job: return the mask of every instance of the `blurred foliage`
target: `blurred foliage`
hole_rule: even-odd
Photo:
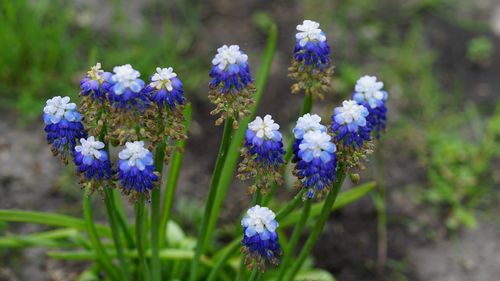
[[[487,37],[483,36],[479,36],[469,40],[467,48],[467,58],[471,61],[479,64],[484,63],[490,59],[494,51],[494,47],[492,41]]]

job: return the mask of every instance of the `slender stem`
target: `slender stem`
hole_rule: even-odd
[[[243,278],[243,272],[245,268],[245,265],[243,256],[240,253],[240,261],[236,277],[235,281],[241,281]]]
[[[375,207],[377,211],[377,240],[378,244],[377,251],[377,270],[380,275],[383,275],[385,267],[387,256],[387,225],[386,202],[386,191],[384,181],[384,170],[382,152],[383,147],[381,140],[376,147],[375,154],[375,169],[376,173],[375,177],[377,184],[376,191],[373,198]]]
[[[84,195],[83,202],[83,206],[84,216],[87,232],[92,245],[96,253],[97,257],[96,257],[102,267],[112,280],[120,280],[119,275],[109,256],[103,246],[101,242],[97,233],[95,224],[93,220],[92,213],[92,209],[90,200],[90,196]]]
[[[216,280],[218,273],[222,267],[227,261],[230,257],[236,253],[240,246],[240,244],[239,240],[234,240],[229,246],[218,260],[212,269],[207,279],[207,281],[212,281]]]
[[[117,212],[116,212],[112,190],[108,187],[104,187],[104,191],[105,195],[104,200],[109,220],[111,230],[113,239],[117,253],[118,258],[120,267],[119,266],[121,276],[121,280],[129,280],[128,263],[124,252],[124,248],[122,247],[122,243],[119,230],[118,228],[119,226],[117,222]]]
[[[248,280],[251,281],[256,281],[260,279],[260,274],[261,276],[260,272],[259,272],[257,267],[253,267],[255,268],[253,269],[251,274]]]
[[[151,263],[152,281],[161,281],[161,265],[159,255],[160,242],[159,237],[160,211],[160,203],[161,191],[159,187],[155,187],[152,192],[151,205],[151,248],[152,252]],[[160,143],[156,149],[154,162],[155,166],[155,170],[162,174],[164,163],[165,150],[166,144],[166,140]]]
[[[163,198],[163,202],[160,219],[160,246],[163,247],[166,245],[166,237],[168,222],[170,218],[170,214],[172,209],[173,201],[176,190],[178,180],[181,166],[183,158],[183,154],[181,151],[185,148],[186,141],[182,140],[177,142],[175,150],[170,161],[170,165],[167,180],[165,184],[165,189]],[[184,110],[184,115],[185,119],[184,124],[186,134],[189,130],[191,119],[191,104],[187,104]]]
[[[145,226],[144,222],[145,218],[145,198],[143,194],[141,194],[138,200],[135,205],[136,219],[136,237],[138,256],[139,265],[138,266],[139,269],[138,280],[148,281],[152,279],[150,275],[145,253],[146,253],[144,246],[144,234]]]
[[[343,167],[342,166],[338,168],[337,178],[335,182],[334,181],[333,187],[326,199],[322,209],[319,217],[303,247],[298,257],[293,264],[289,272],[286,276],[285,280],[293,280],[294,275],[295,276],[302,266],[307,257],[311,252],[325,225],[341,187],[346,175]]]
[[[288,244],[287,251],[286,250],[284,256],[280,265],[280,269],[278,277],[278,281],[282,280],[286,271],[288,265],[294,255],[294,251],[297,244],[303,231],[311,209],[312,199],[307,199],[304,203],[302,214],[299,221],[296,225],[293,232]]]
[[[306,189],[302,188],[286,206],[278,212],[276,216],[276,220],[279,221],[282,219],[283,219],[289,215],[299,204],[302,201],[303,195],[306,191]]]
[[[207,201],[200,231],[198,234],[198,238],[195,250],[195,255],[191,264],[189,279],[190,281],[194,281],[197,279],[197,275],[200,259],[204,251],[210,237],[207,237],[207,230],[210,220],[210,216],[215,198],[216,197],[220,175],[225,159],[230,141],[233,127],[232,126],[233,121],[231,117],[225,120],[223,136],[211,181]]]
[[[115,213],[117,217],[117,221],[125,237],[125,240],[127,244],[127,248],[132,249],[136,248],[135,247],[135,243],[128,224],[126,219],[125,218],[125,212],[121,203],[120,198],[121,197],[117,196],[118,191],[116,189],[112,189],[111,192],[110,192],[114,200],[114,204],[116,212]]]

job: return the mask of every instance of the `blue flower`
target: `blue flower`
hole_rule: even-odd
[[[353,94],[353,98],[357,103],[367,107],[369,114],[367,119],[375,133],[378,139],[381,130],[384,130],[386,126],[386,115],[387,109],[385,103],[388,96],[387,92],[383,90],[384,83],[376,80],[378,79],[374,76],[369,76],[365,75],[358,80],[355,87],[355,91]]]
[[[312,198],[316,197],[320,198],[329,191],[329,189],[335,178],[336,164],[336,148],[335,144],[331,142],[331,137],[324,131],[320,130],[312,130],[304,134],[303,139],[299,146],[298,156],[299,160],[296,165],[295,170],[295,174],[299,179],[302,185],[302,187],[308,189],[306,196],[308,198]]]
[[[265,166],[279,167],[283,162],[283,156],[285,152],[283,149],[282,136],[280,132],[278,131],[280,126],[272,119],[271,115],[266,115],[263,119],[260,117],[256,117],[256,119],[248,124],[248,128],[245,135],[245,145],[248,149],[251,155],[255,156],[255,161]]]
[[[311,66],[323,70],[330,66],[330,48],[327,42],[325,35],[319,27],[321,25],[316,22],[308,20],[304,20],[302,25],[297,25],[297,30],[300,31],[296,33],[296,42],[294,50],[294,59],[298,62],[303,63],[307,66]]]
[[[371,125],[366,119],[369,114],[368,109],[364,106],[357,103],[353,100],[343,101],[342,107],[336,107],[332,116],[332,124],[330,128],[333,133],[335,134],[334,139],[345,147],[358,148],[362,146],[364,142],[370,140],[371,129]]]
[[[173,72],[173,67],[163,68],[157,67],[155,71],[158,71],[151,76],[151,83],[145,87],[145,93],[151,96],[149,98],[161,108],[164,108],[167,104],[170,110],[175,109],[177,105],[183,105],[185,101],[183,86],[182,82],[177,78],[177,74]]]
[[[209,86],[216,89],[221,93],[225,94],[230,93],[235,94],[243,90],[248,85],[252,83],[253,81],[249,68],[247,60],[248,60],[248,56],[241,51],[239,45],[232,45],[230,46],[224,45],[217,49],[217,54],[212,61],[213,66],[209,75],[212,79]]]
[[[111,179],[111,165],[109,159],[108,153],[104,149],[105,146],[103,142],[97,141],[92,135],[86,139],[81,137],[80,141],[81,145],[76,146],[75,149],[74,161],[76,166],[78,167],[78,172],[85,176],[88,181],[94,180],[98,181],[104,179]]]
[[[246,255],[245,263],[250,267],[257,265],[263,272],[266,262],[275,265],[279,264],[279,258],[282,253],[276,230],[279,225],[275,218],[275,214],[269,208],[256,205],[249,209],[241,222],[244,234],[242,242],[243,250],[242,250]]]
[[[143,93],[144,81],[139,79],[140,73],[129,64],[113,67],[114,74],[109,78],[109,89],[109,100],[115,108],[128,109],[126,110],[135,109],[141,110],[149,105],[149,102],[147,94]]]
[[[73,155],[73,151],[76,144],[76,140],[87,136],[87,134],[81,121],[81,115],[77,112],[75,103],[70,103],[70,97],[65,97],[57,96],[47,100],[44,110],[43,118],[45,123],[45,131],[47,134],[47,141],[52,146],[54,154],[61,154],[64,158],[68,153]]]
[[[119,152],[119,162],[118,179],[120,180],[121,184],[127,192],[133,191],[141,193],[149,193],[149,191],[153,189],[154,182],[158,181],[158,177],[155,173],[154,168],[153,156],[151,152],[144,147],[144,141],[126,142],[126,148]]]
[[[80,94],[83,96],[88,96],[100,102],[104,101],[107,90],[109,87],[109,81],[112,75],[110,72],[106,72],[101,69],[101,65],[102,64],[98,63],[94,66],[87,72],[87,76],[80,80],[80,90],[81,88]]]
[[[321,124],[321,117],[315,114],[312,115],[307,113],[298,119],[296,125],[293,130],[294,136],[293,151],[294,155],[293,162],[297,162],[299,159],[298,154],[299,146],[303,139],[303,137],[307,132],[314,131],[318,130],[322,132],[327,132],[327,127]]]

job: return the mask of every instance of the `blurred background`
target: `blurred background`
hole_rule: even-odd
[[[292,82],[286,77],[294,42],[295,27],[305,18],[320,22],[331,46],[336,69],[333,92],[312,110],[328,119],[333,107],[351,94],[356,80],[363,74],[375,75],[384,82],[389,94],[389,125],[376,154],[361,173],[362,181],[377,180],[387,193],[387,217],[381,221],[372,198],[368,197],[334,214],[314,252],[315,264],[333,273],[339,281],[364,280],[410,280],[497,281],[500,275],[500,192],[500,2],[495,0],[310,0],[306,1],[156,0],[101,1],[97,0],[1,0],[0,9],[0,207],[51,211],[80,216],[80,192],[71,167],[65,168],[51,154],[45,143],[41,113],[46,99],[56,95],[77,97],[79,80],[89,67],[100,61],[107,71],[114,66],[130,63],[147,79],[157,66],[172,66],[185,84],[187,96],[194,106],[194,117],[181,176],[175,217],[183,226],[194,231],[201,215],[222,128],[214,127],[207,96],[208,73],[216,48],[223,44],[238,44],[249,54],[252,73],[256,73],[266,40],[266,30],[274,22],[279,28],[278,50],[259,112],[272,114],[285,132],[290,132],[299,110],[303,96],[291,96],[289,89]],[[56,262],[46,258],[43,249],[15,250],[0,249],[0,280],[72,280],[87,264]],[[249,204],[244,184],[234,181],[217,235],[224,236],[224,224],[233,223],[242,209]],[[37,231],[38,226],[0,223],[0,233]],[[378,250],[388,240],[383,274],[377,273]],[[387,229],[386,240],[379,237],[381,223]]]

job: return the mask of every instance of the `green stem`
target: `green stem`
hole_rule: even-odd
[[[311,199],[307,199],[304,204],[301,217],[299,221],[296,225],[293,232],[281,263],[280,265],[280,269],[278,277],[278,281],[282,280],[286,271],[288,265],[294,255],[294,251],[297,244],[303,231],[310,213],[312,201]]]
[[[260,279],[260,275],[261,275],[259,271],[258,270],[257,266],[255,266],[248,280],[251,281],[256,281]]]
[[[285,280],[293,280],[293,278],[301,268],[305,260],[312,250],[323,229],[330,214],[335,201],[340,190],[343,182],[345,178],[346,174],[343,167],[339,167],[336,179],[331,190],[326,199],[324,204],[320,215],[309,236],[300,253],[298,257],[291,267],[288,275],[287,273]]]
[[[118,228],[119,226],[117,222],[117,212],[116,212],[112,190],[108,187],[104,187],[104,191],[105,195],[104,200],[109,220],[111,230],[114,243],[116,249],[120,267],[119,267],[121,275],[121,280],[129,280],[128,263],[124,252],[124,248],[122,247],[122,243],[119,230]]]
[[[138,266],[138,280],[148,281],[152,279],[151,278],[148,266],[146,259],[144,244],[144,236],[143,236],[145,228],[144,229],[145,211],[145,198],[143,194],[141,194],[138,200],[135,205],[136,219],[136,239],[139,265]]]
[[[152,281],[161,281],[161,265],[159,255],[160,242],[159,238],[160,210],[160,203],[161,191],[159,187],[155,187],[152,192],[151,213],[151,246],[152,252],[151,263]],[[162,174],[164,164],[164,160],[166,143],[165,140],[158,145],[156,149],[154,162],[155,166],[155,170]],[[161,176],[160,181],[161,183]]]
[[[217,261],[210,273],[207,279],[207,281],[215,281],[220,270],[231,256],[235,254],[240,247],[241,245],[239,240],[234,240],[224,252],[220,258]]]
[[[210,220],[210,216],[217,192],[220,175],[225,159],[229,145],[233,128],[232,125],[233,121],[231,117],[225,120],[222,140],[211,181],[203,219],[200,231],[198,234],[198,238],[195,250],[195,255],[191,264],[189,281],[194,281],[197,279],[197,275],[200,259],[204,251],[210,237],[207,236],[207,231]]]
[[[375,151],[375,169],[376,173],[375,177],[377,185],[376,191],[373,196],[374,204],[377,211],[377,240],[378,244],[377,251],[377,270],[379,274],[383,275],[387,258],[387,225],[386,202],[386,191],[384,181],[384,170],[382,152],[382,142],[379,142],[377,147]]]
[[[303,196],[303,195],[306,191],[306,189],[302,188],[286,206],[278,212],[276,216],[276,220],[279,221],[287,216],[299,205],[302,200]]]
[[[125,218],[125,212],[121,201],[120,196],[117,196],[118,191],[116,189],[112,189],[111,192],[110,192],[114,200],[114,204],[116,212],[115,213],[117,217],[117,221],[125,237],[125,240],[127,244],[127,248],[130,249],[134,249],[135,247],[135,243],[128,224],[126,219]]]
[[[92,245],[97,255],[99,263],[112,280],[120,280],[119,275],[109,256],[103,246],[100,240],[93,220],[92,213],[92,208],[89,195],[84,195],[83,202],[83,206],[84,216],[87,232]]]
[[[160,219],[160,246],[164,247],[166,244],[166,234],[171,211],[175,194],[180,171],[181,166],[183,158],[183,154],[181,151],[185,148],[186,141],[182,140],[177,142],[175,150],[170,161],[170,165],[163,198],[163,202]],[[186,134],[189,130],[191,119],[191,104],[187,104],[184,110],[185,123],[184,124]]]

